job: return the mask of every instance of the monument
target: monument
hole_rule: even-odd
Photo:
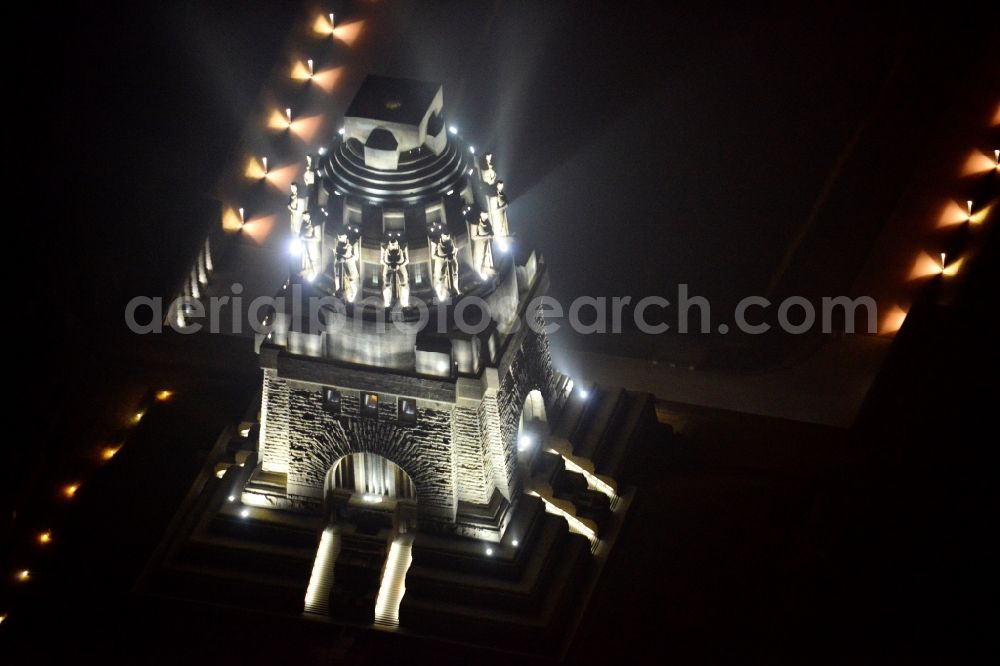
[[[521,223],[516,201],[510,202],[491,152],[480,158],[457,131],[449,131],[443,86],[436,83],[369,75],[344,115],[341,132],[306,164],[305,186],[293,185],[289,197],[289,275],[281,293],[323,300],[319,310],[293,307],[294,297],[267,314],[270,330],[257,338],[262,377],[259,407],[249,415],[236,441],[220,449],[195,520],[173,534],[151,586],[190,587],[190,571],[203,565],[217,595],[257,599],[256,606],[288,608],[298,589],[297,612],[512,649],[552,653],[571,635],[629,506],[629,451],[655,421],[651,395],[577,384],[554,368],[539,301],[550,281],[543,256],[514,242],[511,230]],[[217,574],[226,562],[243,576]],[[219,542],[219,533],[246,545]]]

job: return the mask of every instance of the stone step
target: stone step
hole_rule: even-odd
[[[335,577],[335,565],[341,549],[340,529],[335,526],[328,526],[322,533],[318,546],[308,586],[305,595],[304,612],[326,615],[329,613],[329,600]]]
[[[399,626],[399,607],[406,590],[405,583],[407,573],[412,561],[412,554],[413,534],[402,534],[397,536],[390,547],[376,602],[374,623],[379,626],[393,628]]]

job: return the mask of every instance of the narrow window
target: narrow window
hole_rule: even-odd
[[[398,422],[406,424],[412,424],[416,423],[417,417],[417,408],[415,399],[409,398],[400,398],[398,401]]]
[[[331,388],[323,388],[323,398],[324,408],[328,411],[336,415],[339,415],[341,410],[341,395],[338,390]]]
[[[378,417],[379,400],[379,395],[376,393],[362,393],[362,405],[361,412],[363,417],[376,418]]]

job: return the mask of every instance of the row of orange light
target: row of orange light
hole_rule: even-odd
[[[910,281],[933,275],[939,275],[949,277],[957,275],[963,263],[961,257],[949,264],[947,254],[941,251],[939,262],[926,252],[922,252],[916,259],[908,277]],[[977,224],[985,219],[991,206],[983,206],[979,211],[974,211],[974,200],[967,200],[964,212],[956,202],[947,205],[938,222],[940,228],[964,223]],[[1000,149],[995,149],[992,164],[986,155],[978,150],[974,151],[963,167],[963,176],[987,173],[989,170],[1000,171]],[[884,333],[894,333],[900,329],[907,315],[907,311],[897,305],[890,312],[883,325]]]
[[[303,140],[308,141],[314,136],[319,127],[319,119],[295,118],[291,107],[286,107],[282,110],[275,109],[270,112],[266,121],[267,128],[274,130],[291,131]],[[318,15],[312,25],[313,32],[322,37],[331,37],[350,46],[357,38],[364,22],[360,20],[338,25],[335,13],[331,12],[324,15]],[[326,92],[331,94],[341,71],[338,66],[318,72],[315,68],[315,61],[310,57],[304,61],[296,60],[292,67],[291,78],[297,81],[310,81]],[[269,167],[267,155],[250,158],[244,171],[245,176],[252,180],[266,179],[281,190],[287,189],[294,177],[296,167],[284,168],[276,172]],[[243,229],[248,221],[244,207],[238,210],[238,229]],[[236,225],[224,223],[224,228],[230,228]]]
[[[80,487],[80,482],[71,482],[59,487],[59,495],[67,500],[73,500]],[[102,447],[98,453],[98,457],[103,461],[110,461],[118,452],[121,448],[121,444]],[[35,542],[40,546],[47,546],[53,542],[53,533],[51,529],[45,529],[35,534]],[[25,583],[31,580],[32,574],[30,569],[25,568],[15,571],[14,578],[17,582]],[[173,397],[174,393],[166,389],[155,392],[154,397],[157,402],[167,402]],[[145,410],[139,410],[132,415],[130,420],[133,425],[139,423],[145,415]],[[0,622],[6,619],[7,613],[0,613]]]

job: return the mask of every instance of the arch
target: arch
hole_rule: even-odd
[[[327,476],[327,486],[351,491],[369,501],[380,502],[384,499],[392,500],[401,499],[416,499],[416,494],[411,477],[399,466],[378,454],[366,452],[346,454],[334,464]]]
[[[540,390],[536,388],[528,391],[523,401],[518,420],[517,445],[519,456],[529,460],[540,450],[545,441],[548,431],[547,417],[544,398]]]
[[[521,411],[521,421],[523,426],[526,421],[534,421],[547,422],[546,408],[543,395],[538,388],[533,388],[526,394]]]
[[[312,445],[303,448],[300,458],[292,460],[291,466],[297,471],[297,476],[310,478],[312,486],[318,490],[325,488],[328,472],[346,456],[357,453],[371,453],[387,460],[399,467],[412,481],[420,515],[438,519],[453,519],[453,486],[442,486],[439,461],[414,439],[412,429],[397,426],[394,421],[367,419],[345,419],[335,420],[328,428],[314,436]]]

